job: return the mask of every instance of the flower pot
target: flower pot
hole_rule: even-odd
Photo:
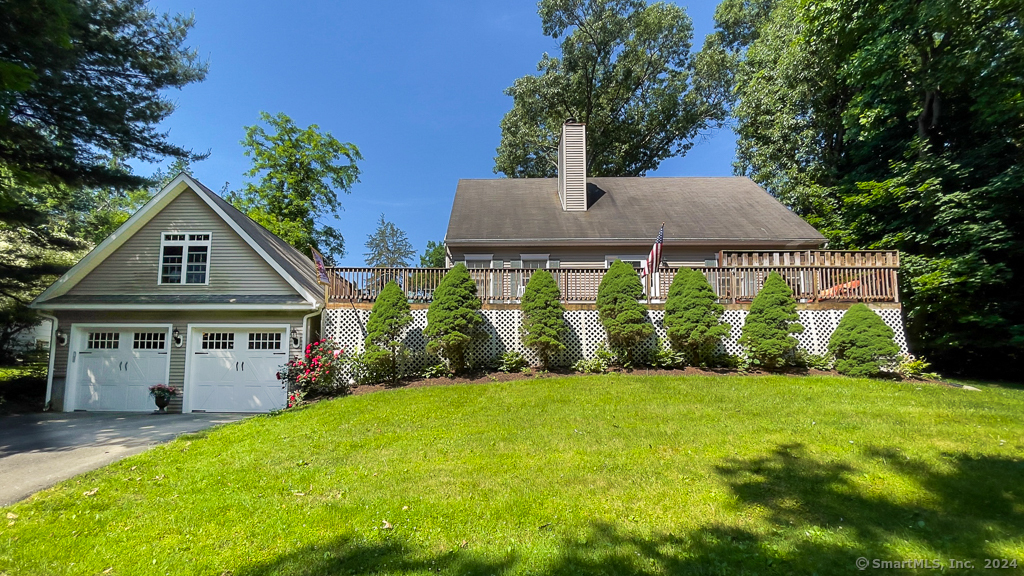
[[[162,413],[166,413],[166,408],[170,403],[170,397],[164,396],[155,396],[155,403],[158,408],[158,412]]]

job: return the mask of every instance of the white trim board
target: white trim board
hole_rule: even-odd
[[[319,310],[319,306],[311,303],[293,304],[103,304],[99,303],[95,304],[51,304],[41,303],[38,308],[49,310],[235,310],[244,311],[259,310],[272,311],[293,310],[298,311]]]

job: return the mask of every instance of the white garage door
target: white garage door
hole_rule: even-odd
[[[79,329],[76,347],[72,357],[72,363],[75,374],[75,398],[74,409],[92,411],[152,411],[157,407],[149,393],[149,387],[161,383],[167,384],[168,366],[168,329],[163,327],[131,327],[104,326]]]
[[[227,328],[210,327],[193,330],[190,340],[190,377],[187,388],[191,410],[211,412],[266,412],[286,407],[287,390],[275,375],[287,361],[288,353],[286,330],[282,328]]]

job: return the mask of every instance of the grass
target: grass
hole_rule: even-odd
[[[394,574],[826,574],[855,572],[855,559],[968,559],[983,573],[983,558],[1014,558],[1024,568],[1024,391],[991,386],[978,393],[938,386],[826,377],[651,377],[610,375],[398,390],[336,400],[226,426],[178,440],[59,485],[1,512],[18,516],[0,525],[0,574],[226,574],[250,576],[367,573]]]

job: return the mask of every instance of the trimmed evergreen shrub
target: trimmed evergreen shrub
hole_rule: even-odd
[[[647,316],[645,307],[639,301],[643,292],[643,287],[634,268],[617,259],[608,269],[599,286],[596,304],[601,322],[607,333],[609,343],[623,361],[623,365],[633,365],[633,347],[647,338],[655,331]]]
[[[899,349],[893,339],[894,331],[884,323],[880,316],[863,304],[859,303],[850,307],[843,316],[829,341],[828,350],[835,358],[835,369],[842,374],[857,377],[876,377],[884,366],[892,365],[896,362]]]
[[[804,332],[804,327],[796,322],[799,318],[791,289],[777,272],[771,272],[761,290],[752,302],[744,324],[739,342],[753,362],[766,368],[776,368],[784,364],[786,357],[794,354],[799,341],[792,334]]]
[[[482,336],[481,326],[484,320],[480,313],[481,303],[477,295],[477,287],[464,264],[459,263],[446,274],[435,291],[427,315],[427,326],[422,333],[428,339],[427,350],[432,353],[436,353],[445,361],[452,372],[459,373],[466,368],[466,352],[473,340]]]
[[[367,325],[367,335],[365,339],[365,347],[368,361],[378,366],[381,373],[393,383],[397,381],[399,374],[398,360],[406,348],[400,337],[413,320],[409,304],[402,290],[396,282],[390,280],[381,291],[374,303]]]
[[[566,348],[562,341],[567,331],[567,327],[564,320],[564,307],[560,299],[560,291],[552,275],[545,270],[539,270],[533,273],[525,289],[522,299],[522,322],[521,329],[524,345],[536,351],[540,358],[541,366],[546,370],[549,366],[551,357]]]
[[[714,351],[716,345],[730,333],[731,326],[721,320],[725,308],[716,302],[717,296],[701,271],[681,267],[673,279],[665,306],[665,328],[673,349],[685,353],[690,364],[706,365]]]

